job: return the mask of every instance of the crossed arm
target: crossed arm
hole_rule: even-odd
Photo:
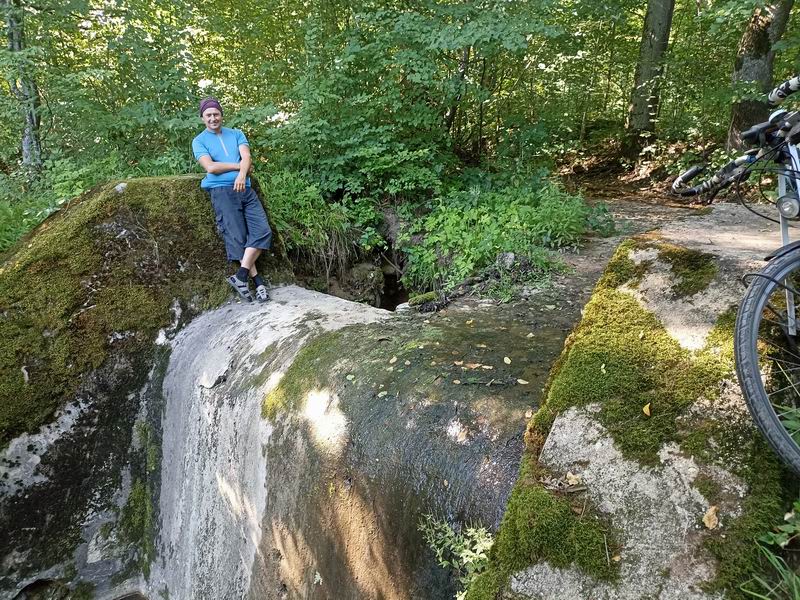
[[[242,160],[238,163],[216,162],[208,155],[201,156],[198,161],[207,173],[216,175],[232,171],[240,171],[234,183],[234,191],[244,191],[246,184],[246,177],[252,166],[252,163],[249,146],[243,144],[239,146],[239,152]]]

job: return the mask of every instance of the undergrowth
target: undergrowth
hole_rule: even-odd
[[[424,216],[410,221],[401,238],[401,247],[407,258],[407,266],[402,280],[407,287],[413,289],[448,289],[494,263],[498,254],[511,253],[539,262],[544,272],[552,268],[553,260],[544,259],[543,249],[560,249],[575,245],[586,231],[590,209],[580,197],[568,194],[556,184],[543,177],[534,186],[510,187],[486,191],[478,187],[454,191],[433,200]]]

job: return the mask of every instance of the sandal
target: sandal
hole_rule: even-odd
[[[251,302],[252,298],[248,285],[246,281],[244,282],[238,279],[236,276],[233,275],[226,278],[226,280],[242,299]]]
[[[255,295],[256,299],[260,302],[267,302],[270,298],[267,288],[263,285],[256,286]]]

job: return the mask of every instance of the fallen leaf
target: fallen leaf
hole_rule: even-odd
[[[718,511],[718,507],[716,505],[712,505],[706,512],[702,520],[705,526],[709,529],[715,529],[719,524],[719,520],[717,516]]]
[[[528,419],[530,419],[533,415],[533,411],[532,409],[528,409],[525,414],[525,418]]]
[[[377,394],[378,398],[382,398],[386,396],[389,393],[386,391],[382,391]]]
[[[647,403],[642,409],[643,413],[650,418],[651,414],[651,403]]]
[[[567,472],[565,476],[566,482],[567,480],[568,485],[573,486],[582,484],[582,478],[578,475],[574,474],[571,472]]]
[[[453,384],[458,385],[460,385],[461,381],[457,379],[455,379],[454,381],[453,379]]]
[[[452,363],[456,366],[461,366],[463,365],[463,361],[455,361]]]
[[[434,360],[430,362],[430,366],[436,366],[437,362]]]
[[[481,367],[483,365],[480,363],[467,363],[465,366],[470,369],[476,369]]]
[[[616,555],[611,558],[611,559],[613,562],[617,562],[621,561],[621,557],[620,555]]]
[[[397,357],[395,356],[394,356],[389,360],[389,364],[393,364],[397,361]]]
[[[512,362],[512,360],[507,356],[505,356],[503,360],[505,364],[511,364]]]
[[[600,370],[602,374],[607,374],[604,362],[603,364],[601,364]]]
[[[386,371],[391,372],[395,371],[393,366],[390,366],[386,368]]]
[[[465,322],[468,326],[469,325],[473,324],[474,320],[472,319],[470,319]]]
[[[548,310],[553,310],[557,307],[554,305],[545,305],[545,308]]]
[[[528,333],[526,337],[529,338],[530,338],[534,337],[534,333],[530,332],[532,333]]]
[[[521,385],[527,385],[529,382],[527,380],[521,379],[517,379],[517,383]]]

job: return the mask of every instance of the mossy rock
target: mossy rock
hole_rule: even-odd
[[[575,410],[595,423],[620,454],[619,460],[655,477],[671,464],[687,460],[698,469],[692,487],[681,492],[692,501],[692,507],[731,504],[722,526],[710,531],[700,525],[697,550],[712,567],[711,577],[701,579],[706,594],[722,593],[731,598],[744,597],[739,587],[762,573],[756,537],[780,522],[789,490],[783,469],[742,410],[735,414],[718,407],[721,391],[733,384],[733,310],[720,314],[702,349],[688,350],[669,334],[657,317],[642,306],[633,293],[653,265],[645,260],[635,262],[631,257],[640,250],[655,250],[659,261],[669,264],[675,281],[673,301],[700,294],[718,277],[719,258],[667,243],[651,236],[629,240],[620,245],[585,308],[583,319],[567,340],[564,352],[552,369],[545,400],[528,425],[526,436],[526,460],[516,484],[492,554],[489,570],[472,584],[467,597],[473,600],[487,600],[509,592],[510,576],[517,574],[516,592],[523,588],[519,578],[524,570],[545,561],[554,569],[567,567],[596,583],[599,597],[629,597],[601,594],[600,583],[618,576],[606,560],[605,551],[613,555],[614,530],[603,525],[604,512],[595,515],[606,536],[603,552],[591,544],[561,556],[543,543],[550,526],[560,522],[561,539],[569,540],[570,525],[555,517],[550,525],[541,524],[548,510],[527,519],[521,534],[518,515],[535,499],[550,494],[541,482],[564,473],[551,474],[541,456],[556,423]],[[669,568],[662,577],[654,573],[652,579],[671,586]],[[720,482],[740,481],[747,496]],[[590,488],[587,503],[591,507],[593,495]],[[573,444],[582,443],[575,434]]]
[[[177,301],[185,319],[203,308],[220,304],[230,295],[223,278],[227,270],[223,245],[215,230],[213,212],[206,194],[200,189],[198,176],[137,179],[100,185],[46,220],[6,254],[0,268],[0,399],[0,449],[19,433],[32,431],[51,418],[55,410],[74,394],[83,378],[115,352],[127,354],[144,350],[151,344],[159,330],[170,325],[174,317],[170,307]],[[286,280],[290,272],[277,239],[277,258],[265,258],[261,266],[273,279]]]

